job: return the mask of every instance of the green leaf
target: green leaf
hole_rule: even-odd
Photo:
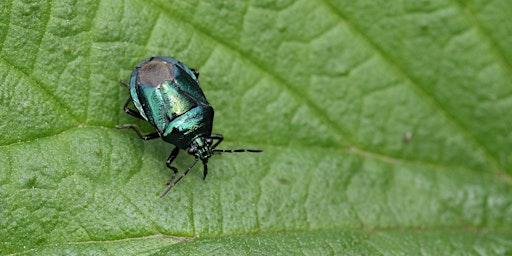
[[[250,255],[264,254],[499,255],[512,254],[512,64],[511,1],[442,0],[420,1],[344,1],[340,0],[290,1],[58,1],[2,1],[0,9],[0,254],[75,255],[130,255],[209,254]],[[160,55],[174,57],[201,71],[200,80],[205,93],[216,112],[214,130],[226,137],[220,148],[261,148],[263,153],[224,154],[211,157],[209,175],[203,182],[199,165],[163,199],[158,198],[172,172],[164,164],[173,146],[160,140],[143,142],[131,131],[115,130],[117,124],[135,123],[149,133],[153,128],[121,111],[129,93],[117,81],[128,79],[131,71],[142,58]],[[182,172],[193,159],[183,151],[175,163]]]

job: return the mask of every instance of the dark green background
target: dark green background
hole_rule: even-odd
[[[512,135],[511,127],[512,87],[512,2],[507,0],[483,1],[442,0],[422,1],[336,1],[332,0],[274,1],[1,1],[0,15],[0,254],[34,255],[105,254],[117,255],[218,254],[288,254],[453,255],[506,255],[512,253]],[[171,172],[164,163],[173,146],[160,141],[142,142],[133,132],[115,130],[117,124],[136,123],[151,132],[151,127],[123,113],[121,108],[129,93],[117,83],[120,78],[128,79],[132,69],[141,59],[156,55],[172,56],[201,71],[202,88],[216,112],[214,132],[225,134],[224,148],[262,148],[263,154],[224,154],[210,159],[210,176],[203,182],[201,168],[197,168],[164,199],[158,199]],[[188,166],[193,158],[183,153],[176,162],[180,170]]]

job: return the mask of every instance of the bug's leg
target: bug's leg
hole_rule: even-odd
[[[120,79],[120,81],[119,81],[121,85],[122,85],[128,89],[129,89],[129,84],[124,81],[125,80]]]
[[[145,140],[149,140],[154,139],[160,137],[160,135],[156,132],[150,134],[144,135],[136,125],[125,125],[121,126],[116,126],[117,129],[133,129],[141,139]],[[128,98],[123,108],[125,112],[126,113],[140,119],[144,120],[144,119],[140,114],[138,111],[133,110],[128,107],[129,103],[132,102],[132,97]]]
[[[218,140],[210,147],[213,149],[215,149],[223,140],[224,139],[222,134],[211,134],[210,138],[213,140],[214,139]]]
[[[129,108],[128,106],[131,101],[132,103],[132,99],[133,98],[129,97],[124,105],[123,110],[124,108],[125,113],[126,113],[140,119],[144,119],[140,114],[139,112]],[[129,89],[129,84],[128,84],[123,80],[121,79],[119,82],[125,87],[128,89]]]
[[[204,181],[208,173],[207,161],[205,161],[207,160],[203,161],[204,170],[203,171],[203,179]]]
[[[144,135],[136,125],[125,125],[121,126],[116,126],[117,129],[130,129],[134,130],[141,139],[145,140],[149,140],[157,138],[161,137],[159,136],[161,135],[157,132],[152,133]]]
[[[199,77],[199,71],[197,69],[191,68],[191,70],[194,74],[196,77],[197,80]]]
[[[127,99],[126,103],[125,103],[123,108],[125,113],[126,113],[130,115],[140,119],[145,120],[138,111],[131,109],[128,106],[132,100],[132,98],[131,97]]]
[[[197,158],[195,158],[195,160],[191,166],[189,166],[187,170],[177,179],[172,183],[168,185],[167,189],[160,195],[160,198],[163,198],[172,188],[173,187],[186,176],[189,172],[195,165],[199,159]]]
[[[177,147],[176,146],[169,156],[166,162],[167,167],[174,171],[172,176],[166,184],[166,185],[170,185],[176,176],[178,169],[170,164],[175,160],[179,153],[179,148]]]

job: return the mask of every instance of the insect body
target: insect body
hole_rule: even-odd
[[[212,127],[214,112],[201,89],[198,80],[199,73],[195,69],[191,69],[179,61],[168,57],[151,57],[140,62],[132,72],[129,86],[121,81],[129,89],[131,97],[127,100],[124,106],[124,111],[133,116],[148,121],[157,131],[144,136],[136,125],[117,126],[118,129],[133,129],[142,140],[149,140],[161,137],[165,141],[176,146],[166,161],[167,167],[173,170],[173,175],[167,183],[167,188],[160,197],[165,196],[192,168],[198,160],[202,161],[204,167],[203,180],[208,172],[207,162],[213,153],[230,152],[263,152],[259,150],[244,149],[230,150],[224,150],[214,149],[223,141],[223,136],[219,134],[212,134]],[[175,180],[178,169],[171,165],[178,155],[180,149],[186,150],[191,155],[195,156],[195,160],[181,176]],[[132,101],[137,110],[132,109],[128,107]]]

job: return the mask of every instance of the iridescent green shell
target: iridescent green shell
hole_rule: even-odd
[[[207,101],[198,81],[196,74],[189,68],[179,61],[168,57],[152,57],[141,61],[133,71],[130,80],[130,93],[135,106],[138,110],[143,118],[149,122],[157,131],[164,140],[182,149],[188,148],[195,137],[207,137],[211,136],[214,111]]]

